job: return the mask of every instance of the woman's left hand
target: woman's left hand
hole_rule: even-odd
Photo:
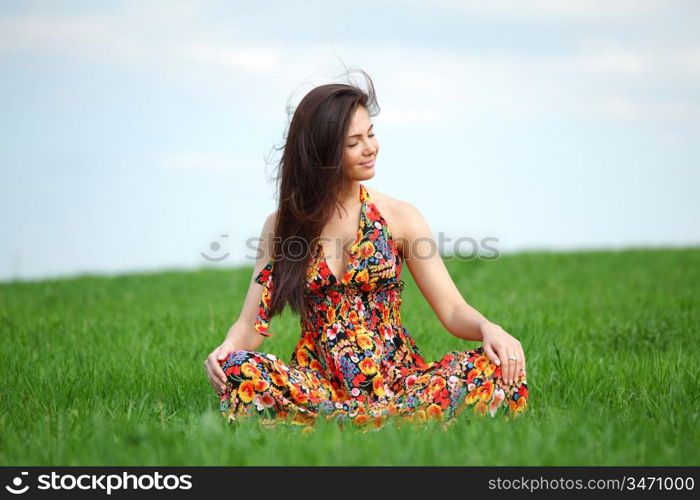
[[[525,375],[525,356],[520,341],[505,331],[501,326],[491,322],[487,321],[481,324],[481,330],[483,338],[483,345],[485,354],[497,365],[501,367],[501,377],[506,384],[511,384],[519,378]],[[513,357],[517,359],[508,359]]]

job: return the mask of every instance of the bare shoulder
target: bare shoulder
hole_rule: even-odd
[[[416,218],[421,217],[419,210],[413,204],[369,187],[367,187],[371,200],[380,212],[389,227],[392,237],[397,243],[400,250],[403,251],[403,245],[412,224],[415,222]]]
[[[274,231],[276,223],[277,217],[277,210],[275,210],[267,216],[264,222],[263,226],[263,230],[268,231]]]
[[[380,210],[385,217],[385,221],[389,222],[389,217],[394,215],[393,219],[397,219],[395,222],[400,225],[401,219],[408,217],[409,218],[417,214],[418,210],[415,206],[410,203],[377,190],[373,188],[367,187],[367,190],[371,198],[371,200]],[[386,208],[386,214],[384,213]]]
[[[263,225],[261,229],[261,237],[267,246],[267,242],[274,239],[277,217],[277,211],[274,211],[267,216],[264,221]]]

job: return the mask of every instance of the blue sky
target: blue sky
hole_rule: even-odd
[[[700,184],[700,3],[689,1],[433,1],[371,2],[267,2],[256,7],[250,2],[58,2],[8,1],[0,3],[0,89],[2,96],[0,155],[0,280],[211,266],[220,268],[253,263],[253,246],[266,216],[276,208],[271,178],[288,118],[285,111],[315,85],[335,81],[345,65],[366,70],[374,80],[382,113],[372,119],[380,146],[376,177],[366,184],[420,208],[437,238],[498,238],[491,246],[504,253],[522,250],[698,245],[700,238],[698,188]],[[202,258],[201,252],[230,256],[215,265]],[[209,245],[216,240],[221,246],[216,254]]]

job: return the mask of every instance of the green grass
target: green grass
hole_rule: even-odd
[[[319,421],[315,432],[307,434],[291,429],[266,429],[244,422],[238,427],[229,426],[218,412],[218,397],[206,379],[202,363],[240,312],[252,268],[115,276],[83,276],[72,279],[0,284],[0,465],[698,465],[699,314],[700,248],[562,253],[533,252],[504,256],[496,260],[446,261],[451,274],[467,302],[522,341],[527,358],[529,408],[516,421],[465,418],[446,432],[432,426],[422,432],[389,424],[379,431],[363,433],[350,427],[342,431],[332,422]],[[405,268],[403,320],[427,359],[437,360],[449,350],[474,348],[480,344],[454,338],[442,327]],[[288,361],[299,334],[298,319],[288,311],[274,319],[276,336],[265,340],[260,349]]]

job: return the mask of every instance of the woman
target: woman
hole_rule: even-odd
[[[259,257],[240,318],[232,325],[223,343],[210,354],[204,364],[211,384],[220,393],[220,411],[230,422],[256,414],[266,423],[312,424],[319,417],[351,422],[364,429],[381,427],[390,416],[418,423],[433,419],[449,424],[468,406],[478,415],[518,416],[527,406],[524,353],[520,342],[466,303],[447,272],[425,220],[416,207],[390,197],[363,184],[374,176],[379,147],[370,118],[378,107],[370,77],[367,93],[354,85],[334,84],[318,86],[305,96],[294,112],[280,165],[278,210],[268,217],[262,229]],[[456,337],[484,343],[477,349],[447,352],[441,360],[427,363],[407,329],[401,325],[402,269],[404,262],[445,328]],[[258,349],[269,332],[270,321],[287,303],[301,317],[301,335],[288,364]],[[338,248],[338,241],[351,241],[347,253]],[[346,216],[335,215],[335,208],[343,208]]]

